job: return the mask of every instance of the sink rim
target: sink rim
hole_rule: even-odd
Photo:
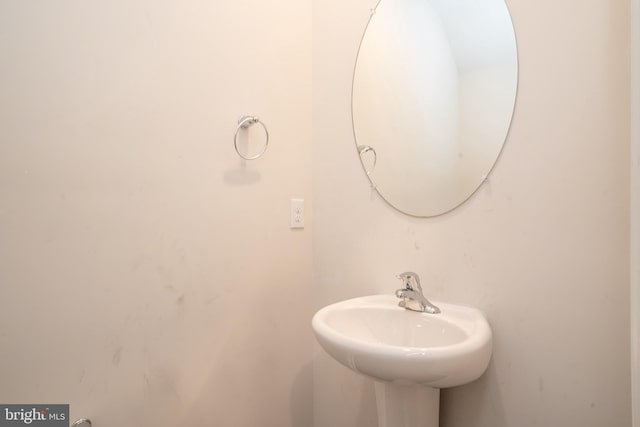
[[[386,298],[381,302],[370,302],[369,298],[379,296],[372,295],[367,297],[358,297],[326,306],[317,311],[312,320],[312,324],[316,333],[321,332],[337,341],[341,341],[350,347],[357,347],[363,351],[369,350],[390,355],[397,353],[423,353],[428,352],[433,357],[446,357],[464,348],[481,347],[486,341],[485,333],[491,338],[491,330],[482,313],[476,308],[434,301],[433,303],[443,311],[437,314],[422,313],[405,309],[397,305],[397,298],[393,296],[379,295]],[[433,321],[446,324],[461,331],[466,336],[463,340],[450,344],[427,346],[416,346],[391,344],[381,341],[375,342],[344,333],[330,326],[325,320],[336,310],[345,311],[351,308],[370,308],[393,312],[397,312],[401,316],[415,317],[429,316],[429,321]],[[456,314],[470,318],[464,320],[464,326],[460,326],[457,319],[451,319]],[[393,307],[388,305],[390,301],[396,303]]]
[[[398,300],[394,295],[383,294],[353,298],[325,306],[315,313],[312,320],[312,326],[318,342],[325,351],[340,363],[359,373],[377,380],[421,384],[437,388],[444,388],[464,384],[478,378],[487,369],[492,353],[492,332],[484,314],[475,307],[433,301],[443,311],[438,314],[415,312],[397,306]],[[397,312],[404,316],[431,316],[461,329],[467,337],[460,342],[426,347],[388,344],[361,339],[337,330],[325,322],[331,311],[362,307]]]
[[[363,350],[375,348],[377,353],[381,350],[386,353],[407,352],[429,352],[433,356],[438,356],[441,352],[444,357],[464,347],[479,347],[485,344],[486,340],[491,338],[491,330],[482,312],[476,308],[463,305],[446,303],[438,301],[433,301],[434,305],[440,307],[442,313],[436,314],[423,313],[408,310],[397,305],[398,299],[392,295],[380,294],[353,298],[325,306],[315,313],[312,320],[313,329],[317,332],[322,331],[338,341],[344,341],[346,345],[359,347]],[[450,344],[433,346],[411,346],[397,345],[380,342],[374,342],[349,335],[335,329],[328,325],[324,320],[335,310],[346,310],[350,308],[372,308],[401,313],[408,316],[428,316],[439,322],[447,323],[463,332],[466,336],[462,341]],[[461,327],[458,319],[451,319],[455,314],[467,317]],[[389,303],[395,303],[391,307]]]

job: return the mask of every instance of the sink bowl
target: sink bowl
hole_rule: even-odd
[[[481,312],[475,308],[439,302],[434,302],[441,310],[440,314],[421,313],[398,307],[398,299],[392,295],[374,295],[347,300],[324,307],[313,316],[312,325],[317,339],[326,352],[343,365],[374,380],[404,385],[421,385],[433,388],[442,388],[458,386],[475,380],[486,370],[492,352],[492,333],[487,321]]]

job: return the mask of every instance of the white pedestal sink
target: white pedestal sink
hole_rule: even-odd
[[[492,343],[491,329],[482,313],[475,308],[438,302],[434,302],[442,311],[438,314],[421,313],[398,307],[398,299],[391,295],[374,295],[342,301],[323,308],[314,315],[312,325],[318,341],[325,351],[340,363],[356,372],[371,378],[375,381],[379,427],[437,427],[439,422],[439,389],[461,385],[475,380],[485,371],[491,357]]]

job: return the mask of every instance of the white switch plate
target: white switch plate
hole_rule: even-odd
[[[291,199],[290,218],[290,228],[304,228],[304,199]]]

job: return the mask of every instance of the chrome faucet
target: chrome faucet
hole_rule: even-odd
[[[421,286],[419,277],[416,273],[410,272],[404,272],[396,277],[403,281],[404,287],[395,291],[396,297],[403,299],[397,304],[401,307],[411,310],[421,312],[426,312],[432,314],[440,313],[440,309],[436,306],[432,304],[424,297]]]

